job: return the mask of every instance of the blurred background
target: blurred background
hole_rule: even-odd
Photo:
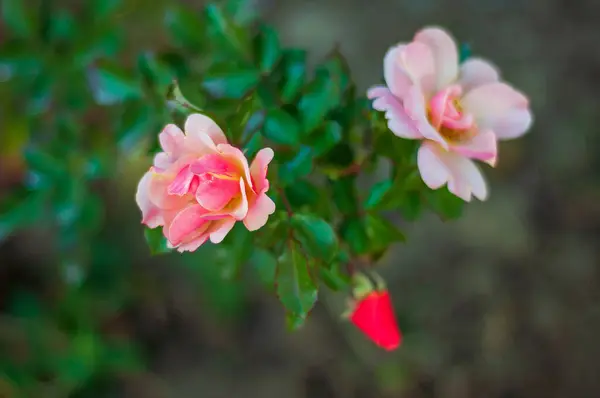
[[[90,16],[83,1],[1,0],[5,14],[20,2],[27,12],[38,6],[56,45],[49,55],[46,47],[26,46],[27,24],[0,21],[0,201],[20,204],[20,214],[0,213],[0,397],[62,398],[154,397],[253,398],[379,398],[484,397],[503,398],[600,397],[600,272],[600,140],[598,128],[600,124],[600,2],[593,0],[255,0],[252,10],[277,28],[285,45],[307,48],[316,61],[339,43],[361,90],[380,80],[384,52],[394,43],[408,40],[424,25],[443,25],[477,54],[498,64],[505,79],[530,96],[536,121],[526,138],[501,144],[498,168],[485,170],[492,190],[488,202],[468,204],[461,220],[443,223],[434,215],[404,225],[409,241],[393,248],[381,261],[380,272],[387,280],[405,336],[401,349],[384,354],[339,317],[344,298],[325,291],[305,327],[296,333],[286,332],[284,313],[276,298],[250,278],[237,278],[225,267],[210,267],[218,252],[150,257],[134,199],[136,183],[148,165],[128,136],[120,137],[118,154],[106,155],[119,171],[103,176],[103,161],[64,149],[70,168],[82,173],[57,193],[69,197],[51,210],[58,216],[51,222],[38,222],[34,213],[41,210],[36,198],[17,195],[19,183],[44,184],[44,178],[26,172],[25,156],[53,172],[52,160],[24,151],[30,135],[56,128],[44,138],[57,147],[74,131],[89,131],[79,147],[93,151],[113,135],[104,126],[109,113],[92,107],[76,108],[89,101],[85,75],[75,69],[97,50],[110,60],[133,66],[138,53],[168,45],[164,27],[166,7],[181,3],[200,10],[202,1],[126,0],[118,12],[102,20],[115,1],[92,1],[99,24],[81,27],[76,23]],[[76,37],[80,53],[63,52],[60,42]],[[11,77],[15,70],[33,76],[16,85]],[[15,217],[29,228],[12,234]],[[110,96],[95,93],[95,101],[110,105]],[[161,120],[140,129],[159,132]],[[92,245],[81,244],[87,235],[96,237]],[[64,109],[68,107],[79,116],[71,120]],[[84,193],[77,178],[90,182]],[[85,220],[73,228],[69,219]]]

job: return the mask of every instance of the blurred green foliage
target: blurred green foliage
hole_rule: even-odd
[[[461,216],[462,202],[443,190],[428,191],[415,172],[416,143],[398,139],[388,131],[384,117],[372,111],[367,100],[357,92],[344,57],[335,48],[312,70],[308,70],[305,50],[283,47],[274,29],[261,23],[245,0],[228,0],[196,12],[174,2],[159,11],[164,15],[164,26],[157,27],[168,40],[147,48],[134,46],[127,36],[128,17],[138,8],[115,0],[91,0],[66,8],[53,1],[3,0],[0,42],[0,89],[1,107],[0,164],[17,177],[8,189],[0,190],[0,242],[26,228],[46,230],[52,255],[43,275],[44,288],[11,287],[0,340],[0,372],[21,396],[73,396],[95,382],[145,368],[144,351],[124,332],[116,332],[110,327],[129,304],[144,299],[149,283],[132,264],[130,252],[135,240],[124,242],[105,228],[112,190],[121,176],[138,179],[158,148],[157,134],[167,122],[181,123],[189,113],[204,112],[218,121],[233,144],[243,147],[250,158],[265,145],[275,149],[276,158],[268,173],[278,210],[265,227],[253,234],[238,225],[219,247],[205,246],[197,253],[174,257],[174,266],[189,267],[198,275],[203,293],[222,310],[235,312],[241,308],[239,291],[230,287],[248,264],[254,278],[277,295],[287,312],[290,329],[301,326],[316,302],[321,285],[347,292],[349,285],[348,265],[371,268],[390,246],[407,238],[384,214],[395,210],[408,220],[415,220],[428,208],[447,220]],[[357,174],[371,173],[383,164],[391,165],[389,176],[364,192],[358,189]],[[144,231],[152,255],[169,252],[160,230]],[[142,226],[130,233],[144,235]]]

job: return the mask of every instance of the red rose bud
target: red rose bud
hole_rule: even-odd
[[[372,291],[367,295],[359,299],[356,303],[353,311],[349,317],[350,321],[378,346],[388,351],[398,348],[402,340],[402,336],[397,323],[390,296],[387,290],[381,291]]]

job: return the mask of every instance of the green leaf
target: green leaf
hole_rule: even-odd
[[[326,76],[317,76],[317,78],[310,83],[304,92],[298,104],[298,109],[302,119],[303,131],[308,134],[320,126],[326,118],[327,114],[338,104],[335,101],[335,94],[331,84]]]
[[[350,255],[347,250],[343,249],[340,249],[337,254],[336,259],[339,264],[347,264],[350,260]]]
[[[138,68],[144,77],[147,83],[154,89],[156,94],[161,96],[165,94],[173,83],[173,74],[169,67],[156,57],[155,53],[148,52],[138,55]]]
[[[206,92],[215,98],[220,99],[241,99],[260,82],[260,73],[255,70],[236,70],[234,71],[217,71],[207,74],[201,85]]]
[[[327,165],[332,166],[337,170],[333,170],[333,175],[336,175],[336,173],[349,167],[354,164],[355,156],[353,147],[347,142],[340,142],[328,151],[326,155],[323,160]]]
[[[398,242],[406,242],[406,236],[392,223],[381,215],[369,214],[366,217],[365,223],[367,236],[369,237],[371,244],[370,251],[378,251],[387,248],[390,244]]]
[[[153,112],[151,108],[142,103],[135,101],[127,101],[121,108],[122,113],[120,117],[117,129],[117,143],[119,148],[127,153],[135,149],[145,139],[151,137],[152,120]],[[152,137],[156,141],[156,136]]]
[[[383,210],[402,209],[409,210],[415,207],[414,199],[420,201],[419,193],[423,188],[423,184],[419,173],[410,169],[396,169],[397,171],[393,181],[388,180],[373,186],[367,203],[366,208],[370,210]]]
[[[269,26],[261,26],[260,33],[257,38],[257,63],[262,73],[270,73],[278,62],[281,56],[281,48],[278,37],[277,32]]]
[[[165,24],[173,42],[178,46],[197,52],[206,47],[205,44],[205,30],[204,21],[194,12],[188,8],[178,7],[173,7],[165,12]]]
[[[239,55],[247,59],[250,49],[250,45],[247,30],[235,25],[222,11],[216,4],[209,4],[205,9],[208,24],[208,28],[211,35],[211,41],[218,47],[231,49],[234,55]]]
[[[313,156],[311,148],[306,146],[302,146],[295,157],[281,166],[279,170],[279,179],[283,185],[291,184],[297,180],[309,175],[313,167]]]
[[[255,233],[256,238],[255,242],[258,247],[266,248],[270,250],[279,246],[281,246],[286,242],[281,238],[289,236],[289,227],[288,216],[285,210],[282,210],[283,206],[280,206],[273,215],[270,216],[266,225]]]
[[[36,8],[31,5],[27,6],[25,0],[2,0],[1,9],[2,19],[4,23],[16,36],[24,38],[30,38],[35,34],[36,26],[35,18],[32,14],[32,10]]]
[[[282,56],[283,80],[280,93],[282,102],[287,103],[293,102],[299,94],[305,82],[307,72],[306,71],[306,60],[307,56],[306,51],[298,49],[289,49],[284,51]]]
[[[465,202],[464,201],[448,191],[447,187],[443,187],[436,190],[430,190],[428,189],[424,190],[424,194],[431,208],[444,220],[451,220],[460,218],[462,214]]]
[[[392,160],[398,167],[405,167],[411,163],[417,152],[419,145],[419,141],[403,139],[396,136],[389,130],[385,117],[381,114],[376,116],[377,118],[381,117],[382,123],[374,122],[373,133],[374,131],[374,149],[377,154]]]
[[[229,233],[223,242],[223,248],[226,248],[227,252],[227,261],[221,269],[221,275],[227,279],[232,279],[239,276],[243,266],[251,256],[253,248],[253,236],[242,223],[237,223]]]
[[[297,326],[299,320],[303,320],[316,303],[318,294],[318,288],[310,274],[310,265],[297,243],[293,241],[289,241],[285,251],[278,260],[277,287],[276,291],[279,299],[293,319],[293,324]]]
[[[342,128],[339,123],[334,121],[330,121],[325,124],[322,129],[321,129],[314,133],[311,141],[314,151],[317,156],[320,156],[325,154],[333,148],[342,140]]]
[[[41,74],[32,79],[30,88],[29,89],[29,102],[27,105],[27,112],[33,115],[37,115],[42,113],[48,111],[52,103],[53,97],[53,92],[56,88],[56,82],[54,81],[46,75]]]
[[[57,359],[55,365],[57,369],[59,382],[68,386],[76,386],[85,384],[88,379],[91,378],[94,372],[97,349],[99,346],[96,336],[91,333],[82,331],[78,331],[72,338],[71,345],[66,353]]]
[[[151,255],[158,255],[170,252],[172,249],[169,248],[167,244],[168,242],[164,235],[161,227],[151,229],[145,227],[144,235],[147,243],[150,250]]]
[[[91,0],[90,3],[92,15],[94,16],[96,21],[104,19],[112,15],[122,6],[123,2],[122,0]]]
[[[30,194],[24,198],[15,197],[0,206],[0,242],[13,233],[23,228],[39,223],[44,215],[45,205],[45,197],[40,194]]]
[[[256,93],[259,98],[262,107],[267,109],[277,107],[281,107],[278,98],[278,90],[276,86],[274,81],[276,78],[269,77],[268,79],[263,78],[259,84],[256,89]]]
[[[88,232],[96,232],[102,225],[104,217],[104,209],[102,200],[99,196],[89,193],[84,199],[83,206],[81,210],[81,217],[78,221],[79,225],[81,225],[84,230]]]
[[[303,95],[298,104],[298,108],[302,117],[304,133],[309,133],[321,125],[330,111],[337,107],[341,104],[344,94],[349,84],[349,78],[345,69],[345,62],[337,55],[330,59],[323,65],[317,69],[315,78],[305,89]]]
[[[167,90],[166,96],[167,100],[173,101],[185,109],[192,112],[200,113],[204,112],[202,110],[204,101],[197,92],[194,100],[190,99],[184,94],[182,90],[183,88],[181,82],[177,81],[173,81]]]
[[[375,209],[382,201],[382,200],[388,192],[392,186],[392,180],[385,180],[375,184],[371,189],[368,197],[365,203],[365,209]]]
[[[65,10],[56,10],[50,17],[48,32],[47,34],[50,41],[54,43],[61,42],[70,42],[77,34],[77,27],[75,19],[71,13]]]
[[[98,34],[94,34],[87,36],[78,37],[75,46],[73,64],[79,67],[86,67],[100,58],[109,58],[120,52],[125,41],[122,37],[121,30],[112,26],[110,30],[105,30]]]
[[[229,140],[235,144],[240,144],[242,137],[248,137],[258,131],[262,124],[261,116],[265,116],[262,110],[258,111],[259,106],[258,99],[253,95],[249,95],[239,102],[237,108],[227,119],[226,123],[228,136]],[[255,117],[252,120],[252,125],[248,125],[253,115]]]
[[[344,240],[348,245],[353,253],[358,254],[366,254],[369,250],[369,238],[366,232],[366,227],[364,221],[357,217],[353,217],[346,220],[341,226],[340,233]]]
[[[257,19],[259,15],[259,8],[257,4],[256,0],[227,0],[225,5],[224,10],[227,14],[232,16],[234,22],[240,26],[244,26],[249,24]]]
[[[86,193],[86,187],[84,182],[75,175],[67,175],[63,179],[58,182],[55,187],[55,194],[53,198],[53,202],[55,217],[58,225],[65,227],[70,227],[80,219]]]
[[[22,46],[18,41],[3,43],[0,47],[0,67],[2,70],[2,80],[9,79],[19,76],[28,76],[38,75],[44,67],[44,60]]]
[[[330,80],[340,100],[349,88],[351,83],[350,78],[350,70],[347,62],[337,48],[332,53],[327,61],[323,64],[323,68]]]
[[[243,127],[243,131],[242,135],[245,142],[262,128],[265,122],[266,116],[265,111],[261,109],[256,111],[252,113]]]
[[[51,181],[55,181],[59,179],[63,179],[67,170],[62,159],[59,159],[42,149],[34,148],[27,148],[25,151],[24,156],[30,171],[36,173],[38,177],[45,178]]]
[[[263,139],[260,134],[255,134],[251,133],[249,134],[244,134],[244,140],[245,144],[244,148],[244,152],[249,159],[254,157],[263,147],[264,149]],[[246,137],[252,137],[248,140],[246,140]],[[252,121],[252,116],[249,122]]]
[[[275,281],[277,270],[277,258],[269,251],[262,249],[254,249],[250,261],[262,284],[266,286],[270,290],[275,290]]]
[[[293,183],[285,188],[285,192],[288,199],[292,207],[296,208],[305,205],[316,205],[320,200],[320,191],[313,185],[309,181],[298,180]]]
[[[297,237],[306,251],[308,255],[328,263],[333,260],[337,252],[339,244],[334,230],[326,221],[313,215],[301,214],[297,213],[293,215],[291,222],[297,233]]]
[[[290,331],[295,331],[301,328],[304,324],[306,320],[306,314],[298,314],[290,312],[286,312],[286,328]]]
[[[288,113],[280,109],[272,109],[267,112],[265,123],[263,127],[262,133],[265,138],[277,144],[295,146],[299,144],[300,132],[300,127],[295,118]]]
[[[124,101],[128,99],[137,99],[143,96],[143,92],[139,83],[131,74],[115,63],[104,62],[88,70],[88,83],[95,99],[98,104],[103,105],[113,105]]]
[[[322,281],[331,289],[335,291],[340,291],[348,289],[350,285],[351,279],[347,274],[343,272],[341,268],[342,266],[340,262],[335,262],[329,267],[320,267],[320,276]]]
[[[423,205],[423,199],[419,191],[410,191],[405,193],[403,200],[399,204],[399,209],[402,215],[405,220],[413,221],[417,219],[420,215],[422,211]]]
[[[339,179],[332,181],[333,199],[339,211],[344,214],[355,214],[358,208],[357,203],[357,198],[355,184],[356,176],[346,176]]]
[[[171,50],[169,51],[165,51],[157,54],[157,58],[160,62],[168,67],[178,79],[186,78],[190,78],[190,65],[188,65],[188,61],[185,55],[175,50]],[[197,82],[194,78],[194,88],[200,91]]]

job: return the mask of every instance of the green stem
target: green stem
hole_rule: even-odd
[[[280,187],[277,187],[276,189],[282,200],[286,209],[287,214],[290,221],[293,216],[293,211],[290,203],[286,195],[284,190]]]

